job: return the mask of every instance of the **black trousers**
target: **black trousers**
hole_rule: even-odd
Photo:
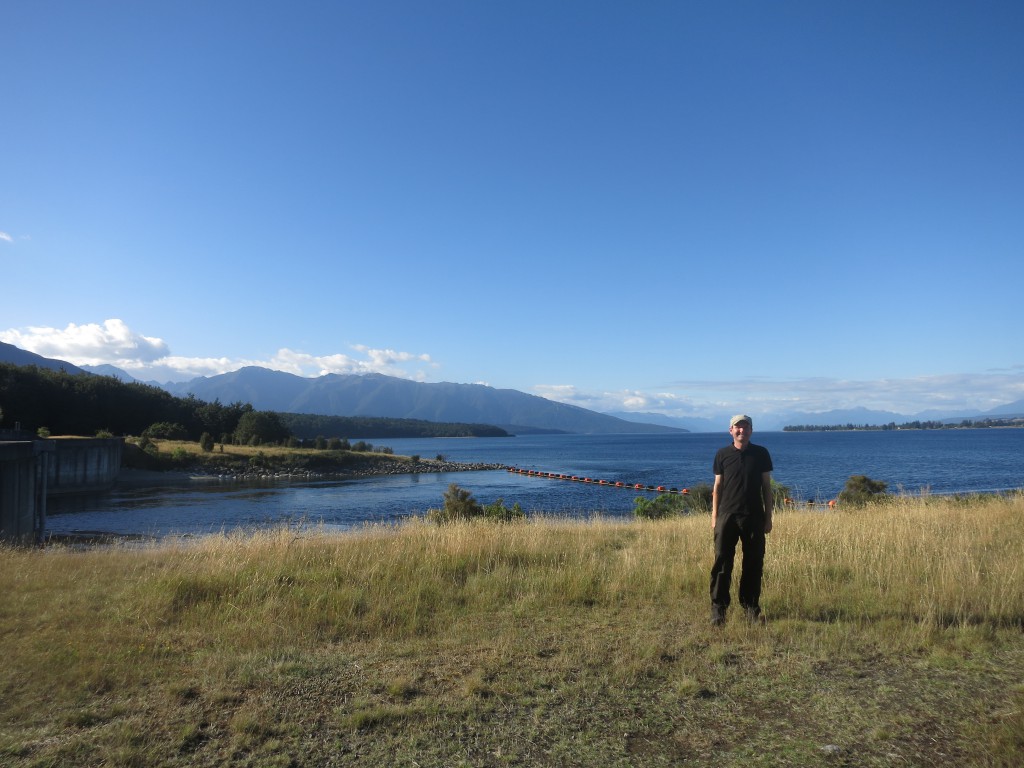
[[[759,516],[727,515],[718,519],[714,535],[715,561],[711,572],[710,591],[712,605],[723,612],[731,603],[730,589],[737,542],[742,542],[742,566],[739,585],[739,602],[745,609],[759,609],[765,547],[764,519]]]

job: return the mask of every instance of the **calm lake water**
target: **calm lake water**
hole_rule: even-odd
[[[516,501],[527,511],[571,516],[630,515],[638,491],[524,476],[503,471],[478,471],[333,481],[244,484],[213,480],[141,488],[121,485],[106,493],[49,502],[48,532],[59,533],[91,531],[151,535],[193,535],[285,525],[321,525],[329,529],[346,529],[368,522],[393,522],[440,505],[443,493],[451,481],[467,489],[483,504],[502,497],[509,506]],[[863,474],[888,483],[890,492],[949,494],[1024,489],[1024,428],[873,432],[755,433],[754,440],[771,450],[777,481],[791,488],[795,499],[822,503],[837,495],[850,475]],[[410,439],[379,441],[400,454],[432,458],[440,454],[453,461],[497,463],[522,468],[637,484],[682,488],[712,481],[711,463],[716,450],[730,441],[727,433],[714,434],[618,435],[547,435],[504,438]]]

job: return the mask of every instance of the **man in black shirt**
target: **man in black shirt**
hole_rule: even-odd
[[[766,536],[772,529],[773,498],[771,488],[772,459],[764,447],[750,443],[752,419],[743,413],[731,418],[729,431],[733,439],[732,443],[717,452],[713,463],[714,479],[712,503],[712,527],[714,531],[715,561],[711,572],[710,589],[712,608],[712,624],[723,625],[730,602],[730,589],[736,545],[742,541],[742,569],[739,587],[739,599],[748,620],[757,621],[760,616],[760,597]]]

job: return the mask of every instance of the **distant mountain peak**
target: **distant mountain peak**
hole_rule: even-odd
[[[20,366],[28,366],[32,365],[49,370],[64,370],[70,374],[85,373],[84,369],[63,360],[48,358],[0,341],[0,362],[5,362]]]

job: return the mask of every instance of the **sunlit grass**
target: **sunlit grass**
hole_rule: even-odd
[[[821,762],[825,746],[855,765],[949,764],[1014,765],[1024,744],[1024,524],[1024,495],[959,499],[897,497],[885,505],[847,512],[780,512],[769,540],[764,597],[768,626],[747,626],[737,615],[720,631],[707,624],[711,534],[706,516],[663,521],[534,519],[520,524],[370,526],[344,535],[275,529],[251,535],[219,535],[142,547],[0,549],[0,640],[6,656],[0,672],[0,763],[15,765],[163,765],[414,764],[776,765]]]

